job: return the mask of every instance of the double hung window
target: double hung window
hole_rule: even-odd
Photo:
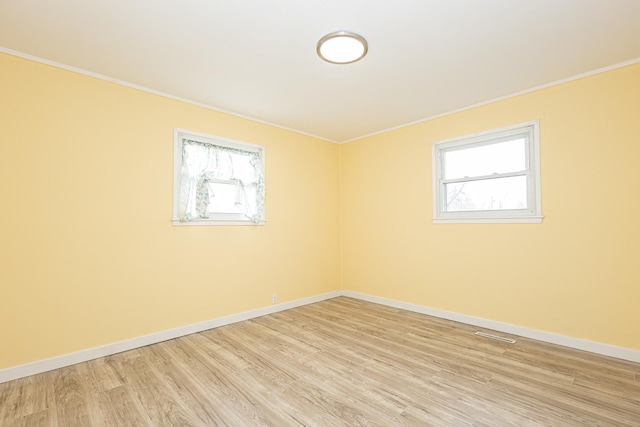
[[[188,131],[176,129],[174,133],[174,195],[173,224],[178,225],[225,225],[264,224],[264,200],[265,196],[264,175],[264,147],[258,145],[235,141]]]
[[[433,143],[434,222],[541,222],[539,162],[538,121],[523,124],[480,134]]]

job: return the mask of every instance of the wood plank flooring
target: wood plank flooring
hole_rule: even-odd
[[[342,297],[223,327],[18,380],[0,384],[0,425],[4,427],[53,426],[412,426],[640,426],[640,365],[516,337],[517,344],[502,343],[473,335],[478,328],[365,302]]]

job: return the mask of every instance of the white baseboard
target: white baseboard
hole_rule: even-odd
[[[640,351],[599,343],[486,319],[399,301],[351,291],[335,291],[319,295],[283,303],[181,327],[85,350],[0,370],[0,383],[6,382],[106,356],[211,329],[318,302],[341,296],[344,296],[450,320],[528,338],[634,362],[640,363]]]
[[[159,332],[148,335],[76,352],[0,370],[0,384],[9,381],[37,374],[129,350],[192,334],[210,329],[251,319],[305,305],[341,296],[342,291],[335,291],[319,295],[287,302],[224,317]]]
[[[350,291],[343,291],[341,295],[353,298],[428,315],[497,331],[576,349],[638,363],[640,363],[640,351],[630,349],[557,334],[505,323],[443,310],[428,307]]]

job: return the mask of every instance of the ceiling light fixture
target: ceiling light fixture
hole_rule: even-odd
[[[336,64],[347,64],[355,62],[363,58],[368,53],[368,45],[366,40],[361,36],[357,34],[345,31],[340,31],[328,34],[319,40],[317,46],[317,54],[325,61]]]

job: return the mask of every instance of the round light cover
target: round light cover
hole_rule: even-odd
[[[322,59],[328,62],[338,64],[347,64],[355,62],[363,58],[366,54],[368,50],[368,46],[366,40],[361,36],[357,34],[345,31],[338,31],[327,35],[320,39],[317,45],[317,53]]]

